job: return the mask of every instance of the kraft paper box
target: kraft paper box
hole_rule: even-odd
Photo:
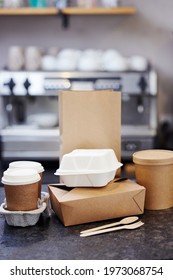
[[[65,226],[69,226],[97,221],[105,220],[122,217],[133,215],[138,215],[144,213],[145,188],[130,180],[123,180],[125,181],[110,182],[107,186],[99,188],[68,188],[64,185],[60,184],[53,185],[49,185],[49,190],[51,202],[52,207],[55,213],[59,218]]]
[[[61,91],[59,94],[59,115],[60,137],[60,160],[63,155],[77,149],[113,149],[117,157],[118,161],[121,161],[121,93],[110,90],[102,90],[98,91]]]

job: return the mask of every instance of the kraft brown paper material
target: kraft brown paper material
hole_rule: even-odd
[[[20,185],[5,185],[5,193],[6,197],[7,209],[11,211],[25,211],[34,210],[37,208],[38,196],[38,183],[32,183],[34,184]]]
[[[61,184],[49,185],[49,189],[51,204],[54,211],[59,218],[65,226],[80,224],[97,221],[105,220],[133,215],[142,214],[144,210],[145,192],[145,188],[134,182],[130,180],[126,180],[119,182],[110,182],[107,186],[99,188],[68,188],[64,185]]]
[[[39,173],[40,177],[40,181],[38,183],[38,197],[41,198],[42,184],[42,178],[43,174],[41,173]]]
[[[70,152],[75,149],[96,149],[109,148],[114,150],[119,162],[121,159],[121,93],[109,90],[101,91],[62,91],[59,95],[59,109],[60,139],[60,159],[65,154]]]
[[[165,165],[158,165],[156,166],[135,164],[135,168],[136,180],[139,184],[143,185],[146,189],[145,209],[152,210],[158,210],[165,209],[169,208],[173,206],[173,164]]]

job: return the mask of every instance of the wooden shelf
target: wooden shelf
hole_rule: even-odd
[[[62,13],[66,15],[113,15],[130,14],[134,14],[136,13],[136,9],[133,7],[125,7],[109,8],[105,8],[101,7],[95,8],[89,9],[91,8],[86,8],[72,7],[67,7],[62,10]]]
[[[48,8],[36,8],[24,7],[20,8],[0,8],[0,15],[10,15],[8,16],[17,15],[56,15],[61,12],[62,14],[67,15],[124,15],[136,14],[136,9],[133,7],[126,7],[108,8],[104,8],[100,7],[96,8],[85,8],[73,7],[69,7],[65,8],[60,11],[56,8],[52,7]]]
[[[33,8],[27,7],[24,7],[20,8],[1,8],[0,11],[0,15],[10,15],[8,16],[17,15],[48,15],[57,15],[59,11],[58,10],[57,8]]]

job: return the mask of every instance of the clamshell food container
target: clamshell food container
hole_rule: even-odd
[[[69,153],[64,155],[60,164],[60,168],[56,170],[55,175],[59,176],[64,184],[68,187],[100,187],[104,186],[114,179],[117,169],[121,167],[122,163],[118,162],[116,155],[112,149],[77,149]]]

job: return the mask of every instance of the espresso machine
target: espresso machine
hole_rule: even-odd
[[[122,92],[122,133],[121,137],[122,145],[122,161],[126,161],[131,160],[132,154],[136,151],[143,149],[151,149],[155,147],[158,126],[157,105],[157,98],[158,94],[157,85],[157,74],[152,68],[145,71],[105,72],[107,71],[93,72],[85,72],[78,71],[74,72],[42,71],[0,71],[0,93],[1,115],[1,128],[0,132],[1,142],[1,160],[33,159],[40,160],[56,160],[59,156],[59,126],[58,93],[62,90],[101,90],[110,89]]]

